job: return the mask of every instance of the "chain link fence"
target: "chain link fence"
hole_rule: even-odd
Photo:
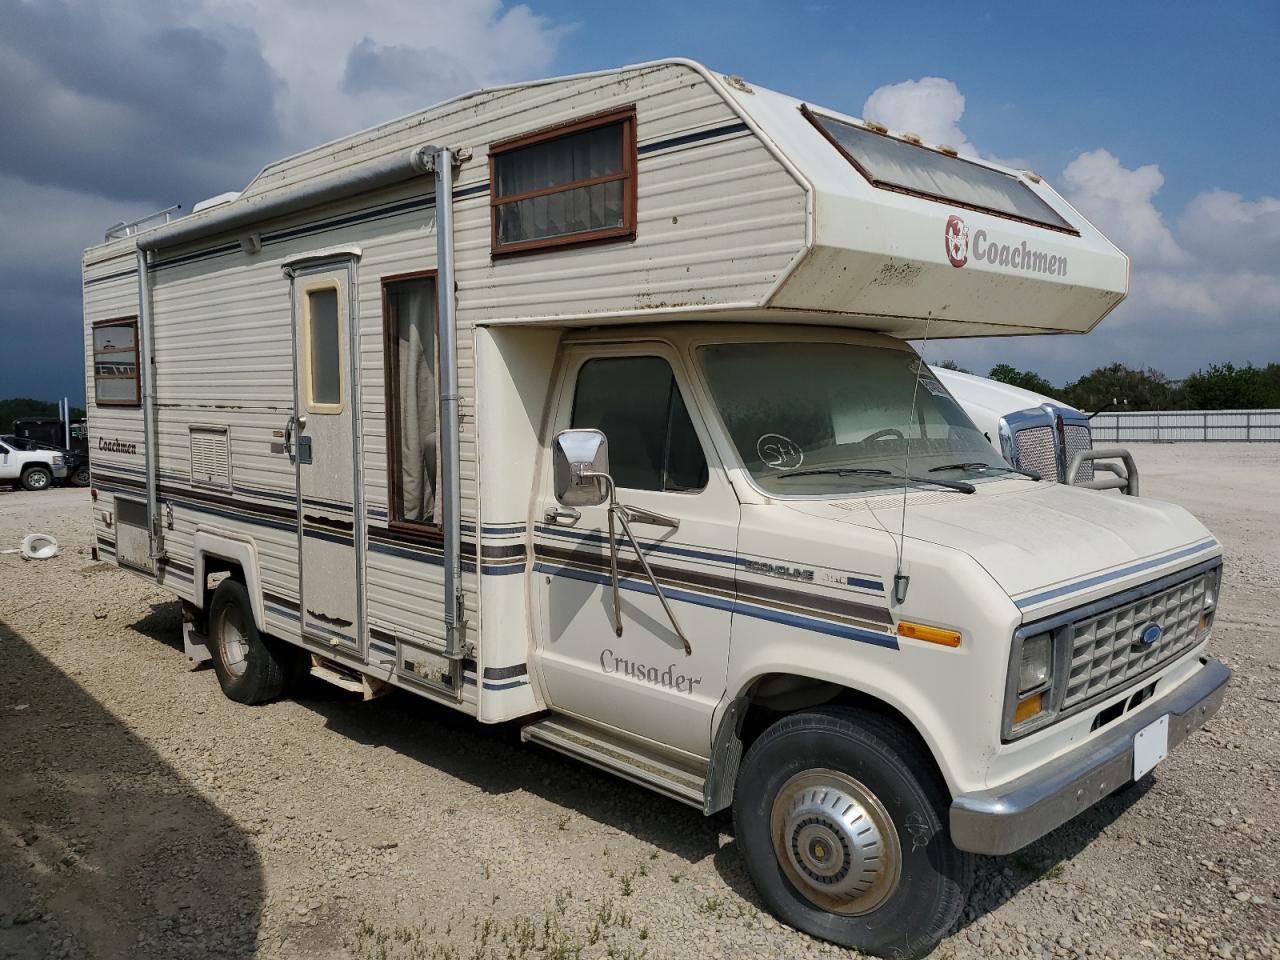
[[[1194,411],[1118,411],[1098,414],[1091,422],[1093,441],[1096,446],[1112,443],[1193,441],[1280,442],[1280,410]]]

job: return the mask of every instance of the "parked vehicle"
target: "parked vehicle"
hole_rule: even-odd
[[[10,446],[25,451],[43,451],[56,452],[62,457],[65,467],[64,475],[59,482],[79,487],[86,487],[90,485],[90,468],[87,455],[63,448],[53,444],[43,443],[26,437],[10,435],[4,438]]]
[[[68,449],[84,458],[87,463],[88,457],[88,436],[86,423],[82,420],[71,421],[68,427],[60,417],[25,417],[13,420],[13,434],[17,437],[35,441],[61,449]]]
[[[0,437],[0,483],[8,483],[30,491],[46,489],[56,481],[67,478],[67,467],[63,454],[56,451],[23,449],[23,442],[11,436]]]
[[[733,808],[739,849],[766,905],[792,927],[870,953],[905,957],[926,954],[962,913],[976,855],[1017,851],[1152,767],[1218,709],[1230,671],[1204,654],[1216,609],[1222,547],[1183,509],[1037,480],[1010,467],[906,341],[917,337],[1089,331],[1127,293],[1128,260],[1038,176],[971,159],[677,59],[478,92],[269,165],[238,195],[168,224],[125,224],[83,257],[96,552],[180,596],[189,657],[210,660],[224,693],[245,704],[278,697],[301,667],[367,697],[400,687],[491,723],[519,719],[524,737],[711,813]]]

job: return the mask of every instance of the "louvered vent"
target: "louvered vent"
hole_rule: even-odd
[[[191,426],[190,431],[191,483],[227,489],[231,488],[229,448],[227,427],[203,427]]]

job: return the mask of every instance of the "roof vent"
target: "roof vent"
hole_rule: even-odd
[[[224,205],[229,203],[239,198],[240,193],[234,191],[225,193],[197,202],[192,209],[192,213],[198,213],[204,210]]]

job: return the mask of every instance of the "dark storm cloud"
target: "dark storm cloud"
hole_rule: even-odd
[[[263,56],[256,35],[250,30],[216,23],[195,27],[178,22],[176,15],[190,11],[189,6],[147,2],[127,4],[0,1],[0,129],[23,133],[0,138],[0,171],[35,184],[56,185],[106,196],[159,203],[241,187],[277,149],[276,101],[280,82]]]

